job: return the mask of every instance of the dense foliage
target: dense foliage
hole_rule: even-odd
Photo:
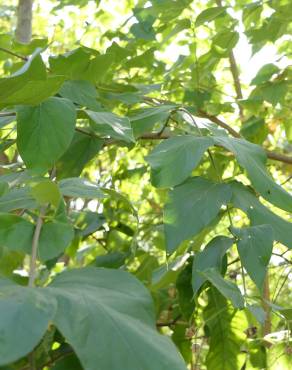
[[[14,38],[15,2],[8,1],[0,6],[0,294],[0,370],[39,370],[167,370],[205,369],[212,370],[262,369],[285,370],[291,369],[291,282],[289,278],[292,240],[291,213],[292,123],[291,102],[292,0],[236,1],[157,0],[35,1],[33,16],[33,38],[29,44],[22,44]],[[255,64],[257,55],[263,55],[258,69]],[[250,63],[247,55],[250,49],[253,56]]]

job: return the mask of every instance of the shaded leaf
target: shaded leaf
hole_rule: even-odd
[[[100,189],[100,187],[93,183],[85,179],[79,178],[67,178],[60,181],[59,184],[60,189],[61,193],[65,196],[71,197],[90,198],[104,198],[105,196],[104,192]]]
[[[206,279],[200,272],[204,271],[210,268],[216,268],[220,273],[222,266],[222,260],[226,252],[232,245],[234,241],[230,238],[223,236],[217,236],[208,243],[205,248],[194,256],[192,271],[192,285],[195,296]]]
[[[79,132],[75,132],[73,139],[69,147],[66,151],[58,161],[56,166],[57,168],[57,178],[78,177],[86,165],[103,147],[103,140],[93,136],[85,135]]]
[[[37,203],[33,197],[31,193],[31,189],[28,187],[24,187],[22,188],[15,188],[10,190],[6,193],[0,197],[0,212],[8,212],[19,209],[33,209],[37,207]]]
[[[238,251],[243,265],[246,270],[261,292],[262,292],[268,263],[269,263],[271,257],[273,246],[273,229],[271,225],[261,225],[240,229],[232,228],[232,233],[238,237],[237,244]]]
[[[153,185],[159,187],[171,187],[181,183],[189,177],[192,171],[199,163],[204,153],[213,143],[213,139],[208,137],[182,136],[178,136],[164,141],[154,148],[154,150],[145,158],[151,167],[151,176]]]
[[[56,310],[56,301],[54,297],[48,300],[46,296],[42,294],[39,290],[30,288],[22,287],[15,284],[8,280],[1,278],[0,283],[0,340],[1,344],[0,349],[0,365],[10,364],[32,351],[41,339],[48,327],[49,323],[53,318]]]
[[[251,225],[258,225],[267,224],[271,226],[274,232],[274,238],[278,241],[285,245],[290,249],[292,245],[292,230],[291,223],[283,219],[271,211],[262,204],[259,201],[253,193],[241,183],[235,181],[230,184],[232,191],[232,202],[236,208],[240,208],[247,214],[251,221]]]
[[[27,253],[30,253],[32,242],[32,238],[34,230],[34,226],[28,221],[21,217],[16,215],[0,213],[0,246],[7,247],[9,250],[20,251]]]
[[[39,205],[44,205],[50,203],[56,207],[57,207],[60,201],[61,197],[60,191],[58,185],[54,182],[48,179],[46,180],[41,181],[32,187],[31,192],[32,196],[35,198]]]
[[[121,117],[117,115],[110,112],[95,112],[87,110],[85,112],[91,120],[91,125],[94,130],[99,134],[105,136],[109,136],[118,139],[124,140],[128,142],[134,141],[133,133],[132,130],[129,119],[125,117]]]
[[[124,271],[90,268],[64,272],[55,279],[48,289],[48,293],[56,298],[58,302],[58,308],[54,322],[73,348],[80,360],[85,370],[102,370],[107,369],[120,370],[122,364],[128,370],[136,370],[140,368],[147,370],[153,370],[153,362],[158,369],[170,369],[185,370],[186,367],[169,339],[157,333],[155,327],[155,319],[150,295],[143,285]],[[117,351],[112,351],[113,346]]]
[[[99,109],[100,105],[97,101],[97,92],[95,86],[91,83],[87,81],[79,80],[67,81],[62,85],[59,94],[64,98],[66,98],[79,105],[84,106],[90,109]]]
[[[175,105],[161,105],[161,106],[150,108],[145,109],[141,112],[135,115],[129,117],[134,133],[135,137],[142,135],[143,133],[151,131],[156,123],[163,121],[167,119],[171,112],[175,107]]]
[[[75,109],[72,103],[65,99],[52,97],[37,106],[33,107],[21,107],[18,112],[17,119],[17,145],[19,152],[27,167],[35,169],[50,169],[66,150],[69,146],[74,134],[76,115]]]
[[[235,284],[230,281],[225,280],[218,271],[217,269],[213,268],[209,268],[200,273],[215,286],[223,296],[224,296],[229,300],[230,300],[235,308],[240,308],[240,309],[244,307],[244,300],[239,289],[236,284]]]
[[[203,25],[204,23],[208,23],[225,14],[226,7],[218,6],[219,7],[214,7],[203,10],[197,17],[195,23],[196,27]]]
[[[217,137],[215,140],[217,144],[224,146],[229,150],[234,153],[240,165],[245,168],[254,188],[268,201],[282,209],[288,211],[292,212],[292,196],[288,193],[279,185],[278,185],[268,173],[265,166],[266,160],[266,155],[264,151],[261,147],[241,139],[238,139],[226,137]]]
[[[225,184],[218,184],[202,178],[198,177],[187,181],[170,192],[169,196],[169,200],[164,209],[164,218],[166,241],[168,253],[172,253],[181,242],[194,236],[200,232],[205,227],[216,217],[220,210],[221,206],[227,203],[231,197],[231,190],[229,186]]]

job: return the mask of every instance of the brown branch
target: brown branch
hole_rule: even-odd
[[[175,325],[177,322],[178,324],[179,319],[181,318],[181,314],[180,313],[177,317],[172,320],[168,322],[158,322],[156,323],[156,327],[163,327]],[[184,321],[183,324],[186,324]]]
[[[263,308],[266,314],[266,316],[264,324],[262,329],[263,331],[263,336],[265,336],[271,333],[271,325],[272,327],[271,320],[271,308],[267,302],[270,302],[270,290],[269,277],[269,273],[267,270],[267,272],[264,283],[263,300]],[[270,345],[270,344],[266,342],[265,344],[268,348]]]
[[[209,119],[212,122],[228,131],[233,137],[238,138],[243,138],[240,134],[226,123],[217,117],[209,114],[202,110],[198,110],[198,117]],[[289,164],[292,164],[292,157],[283,154],[268,150],[265,150],[268,158],[274,160]],[[137,138],[139,139],[158,140],[163,139],[167,139],[172,136],[163,132],[162,134],[156,133],[146,133]],[[166,104],[179,105],[175,103],[167,100],[156,98],[145,97],[142,98],[146,101],[150,101],[156,103],[162,104]],[[75,130],[86,135],[98,137],[99,136],[91,132],[85,130],[79,127],[76,127]],[[0,112],[0,117],[5,117],[14,116],[17,114],[14,112]],[[115,142],[109,139],[106,143],[106,145],[112,144]]]
[[[239,76],[239,72],[235,57],[232,49],[229,53],[229,58],[228,56],[229,61],[231,74],[232,74],[235,91],[237,100],[239,100],[243,99],[243,95]],[[241,121],[243,122],[244,120],[244,115],[242,107],[238,102],[239,112]],[[217,5],[220,7],[222,6],[222,1],[220,0],[216,0]]]
[[[210,120],[210,121],[227,130],[232,136],[237,138],[241,138],[241,135],[235,130],[227,124],[221,120],[217,117],[209,114],[201,110],[199,110],[199,117],[206,118]]]
[[[33,236],[32,246],[30,262],[29,273],[29,281],[28,286],[30,287],[34,287],[35,278],[36,272],[36,265],[38,248],[40,235],[43,223],[43,218],[45,214],[47,206],[45,206],[41,208],[37,221],[35,229]]]
[[[24,61],[27,61],[28,59],[27,57],[23,56],[12,51],[8,49],[1,47],[0,46],[0,51],[5,52],[3,53],[9,54],[18,58]]]

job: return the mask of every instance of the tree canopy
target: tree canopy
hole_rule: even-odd
[[[0,6],[0,364],[0,370],[204,370],[291,369],[291,263],[292,231],[291,221],[292,117],[291,107],[292,97],[292,0],[118,0],[34,0],[7,1]]]

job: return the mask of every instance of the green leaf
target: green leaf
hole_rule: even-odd
[[[0,79],[0,106],[6,106],[20,104],[38,104],[57,92],[64,80],[63,76],[51,76],[47,77],[46,68],[39,53],[38,49],[27,62],[22,67],[22,68],[12,75],[8,77]]]
[[[93,83],[97,83],[103,80],[108,70],[111,66],[114,60],[114,56],[110,54],[99,55],[101,54],[95,50],[88,48],[84,47],[80,47],[76,49],[67,53],[49,58],[50,67],[53,73],[65,76],[72,80],[85,80],[89,81]]]
[[[31,189],[28,187],[24,187],[22,188],[16,188],[12,189],[0,197],[0,212],[8,212],[13,211],[19,209],[33,209],[37,207],[37,203],[33,197],[31,193]]]
[[[273,243],[273,230],[271,225],[260,225],[242,229],[232,228],[232,232],[238,237],[237,246],[241,261],[244,267],[261,292],[262,292],[268,264],[272,255]]]
[[[292,212],[292,196],[273,180],[266,170],[265,166],[266,160],[266,155],[264,151],[261,147],[241,139],[238,139],[226,137],[217,137],[215,140],[217,144],[221,145],[234,153],[240,165],[246,169],[248,176],[254,187],[266,200],[280,208],[289,212]]]
[[[187,321],[191,318],[195,308],[194,296],[192,286],[192,258],[190,258],[185,268],[179,273],[176,283],[176,287],[178,294],[178,300],[179,306],[183,316]]]
[[[135,138],[143,134],[143,133],[151,131],[156,123],[163,121],[167,119],[171,112],[175,107],[175,105],[161,105],[161,106],[150,108],[145,109],[137,114],[129,117],[134,132]]]
[[[80,7],[80,8],[87,5],[88,3],[88,1],[86,0],[58,0],[58,4],[54,9],[58,10],[64,8],[62,7],[70,6],[74,5]],[[100,0],[95,0],[96,5],[98,6],[100,2]]]
[[[262,144],[263,142],[266,138],[269,132],[269,131],[264,119],[252,116],[253,117],[251,117],[245,121],[241,128],[240,133],[245,138],[249,141],[251,141],[254,143],[258,144]]]
[[[236,284],[233,283],[224,279],[218,271],[217,269],[213,268],[209,268],[200,273],[208,280],[218,289],[221,294],[231,301],[234,307],[242,309],[244,306],[244,300],[239,289]]]
[[[103,255],[97,256],[92,265],[98,267],[102,267],[116,269],[120,268],[124,264],[127,257],[128,256],[124,253],[118,252],[112,252],[114,253],[110,253]]]
[[[102,149],[104,141],[92,135],[86,135],[79,132],[75,132],[72,142],[67,150],[58,161],[56,165],[57,175],[58,179],[62,178],[73,177],[78,177],[88,162]]]
[[[57,93],[64,81],[64,76],[50,76],[45,80],[35,81],[33,80],[29,81],[23,86],[13,93],[7,96],[1,103],[6,106],[13,105],[37,105]]]
[[[221,206],[227,203],[231,197],[231,190],[229,186],[225,184],[217,184],[203,178],[197,177],[187,181],[170,192],[169,197],[169,201],[165,207],[164,214],[165,233],[166,237],[167,251],[171,254],[181,242],[194,236],[200,232],[205,227],[217,216],[220,210]]]
[[[19,216],[10,214],[0,213],[0,246],[8,248],[9,250],[20,251],[27,253],[30,253],[31,249],[34,226],[30,222]]]
[[[186,370],[186,367],[169,339],[157,333],[155,326],[155,318],[150,295],[144,286],[129,274],[123,271],[91,268],[66,271],[58,276],[46,291],[58,300],[58,309],[53,321],[72,347],[86,370],[102,370],[106,369],[121,370],[121,362],[127,370],[136,370],[140,368],[147,370],[153,369],[153,364],[160,369],[169,368],[179,370]]]
[[[103,136],[109,136],[113,138],[123,140],[129,142],[133,142],[134,140],[133,134],[130,122],[127,117],[121,117],[117,115],[110,112],[97,112],[86,110],[85,112],[91,120],[91,125],[95,132]]]
[[[50,369],[52,370],[83,370],[78,359],[75,354],[71,355],[66,355],[66,352],[64,352],[64,358],[61,357],[61,360],[58,360],[55,365]]]
[[[247,304],[246,307],[246,308],[256,319],[261,325],[264,325],[266,318],[266,313],[262,307],[255,304],[251,305]]]
[[[203,250],[195,255],[193,260],[192,275],[192,285],[194,294],[196,295],[198,291],[207,279],[200,274],[207,269],[212,268],[216,268],[220,273],[222,266],[222,260],[227,250],[231,247],[233,243],[233,239],[223,236],[217,236],[209,242]]]
[[[281,81],[275,80],[277,81],[271,81],[259,86],[251,93],[251,97],[259,97],[264,100],[272,104],[274,107],[279,103],[283,102],[284,99],[289,90],[289,86],[288,81],[284,80],[279,80]]]
[[[66,213],[65,203],[61,201],[57,210],[55,218],[43,224],[40,235],[38,253],[39,251],[39,257],[41,261],[45,262],[61,255],[71,242],[74,236],[74,230],[71,224],[68,220]]]
[[[100,189],[100,187],[93,183],[85,179],[79,178],[68,178],[61,180],[59,183],[60,190],[62,194],[62,195],[70,197],[83,198],[87,198],[91,199],[98,198],[98,199],[106,197],[104,192]]]
[[[49,323],[53,318],[56,310],[56,301],[53,296],[49,299],[38,290],[19,286],[6,279],[0,278],[0,340],[1,344],[0,349],[0,365],[7,365],[19,359],[32,351],[41,339],[48,327]]]
[[[157,146],[155,148],[146,159],[151,167],[152,184],[157,187],[171,187],[181,183],[189,177],[192,171],[199,163],[204,153],[213,143],[213,139],[208,137],[182,136],[177,136],[164,141]]]
[[[61,197],[60,191],[58,185],[54,182],[48,179],[47,180],[43,180],[38,183],[32,187],[31,193],[32,195],[40,205],[45,205],[49,203],[50,203],[56,207],[57,207],[60,201]]]
[[[283,219],[271,211],[262,204],[259,201],[253,193],[241,183],[234,181],[230,185],[232,189],[232,202],[235,207],[241,209],[247,214],[251,221],[252,225],[258,225],[267,224],[273,227],[274,234],[274,238],[278,241],[285,245],[290,249],[292,245],[292,230],[291,223]]]
[[[45,262],[61,255],[67,247],[68,247],[74,236],[73,227],[68,222],[60,221],[56,219],[43,224],[41,231],[39,242],[39,257],[41,261]]]
[[[227,7],[217,6],[219,7],[214,7],[203,10],[203,11],[197,16],[195,24],[197,28],[198,27],[206,23],[208,23],[225,14],[225,11]]]
[[[62,97],[70,100],[75,103],[93,110],[100,109],[100,105],[97,101],[97,92],[95,86],[91,83],[87,81],[79,80],[72,81],[66,81],[62,86],[59,93]]]
[[[37,106],[33,107],[21,107],[18,112],[17,119],[17,145],[19,152],[27,167],[34,169],[50,169],[66,150],[69,146],[74,134],[75,123],[76,119],[76,114],[74,106],[71,102],[65,99],[52,97]]]
[[[204,311],[204,319],[208,330],[206,330],[209,337],[209,348],[206,360],[206,366],[208,370],[241,370],[246,360],[246,354],[241,353],[241,347],[245,344],[246,338],[244,331],[248,325],[242,312],[237,312],[218,291],[216,288],[212,287],[207,291],[208,299],[208,304]]]
[[[151,19],[148,21],[141,22],[133,24],[130,29],[130,31],[137,39],[150,40],[156,40],[156,35],[154,30],[152,26],[155,20],[154,16],[153,19]]]
[[[230,52],[236,45],[239,39],[239,35],[237,32],[231,31],[227,30],[229,31],[223,31],[215,35],[213,39],[212,46],[213,50],[221,56],[225,57],[229,57],[228,56]]]
[[[266,82],[270,80],[272,76],[280,71],[278,67],[275,65],[271,63],[264,65],[257,73],[257,74],[252,80],[250,84],[253,85],[258,85]]]
[[[43,37],[45,38],[33,38],[28,44],[24,44],[19,42],[15,39],[12,40],[12,45],[13,51],[22,55],[28,55],[28,56],[32,54],[37,50],[44,50],[48,45],[48,38]]]

